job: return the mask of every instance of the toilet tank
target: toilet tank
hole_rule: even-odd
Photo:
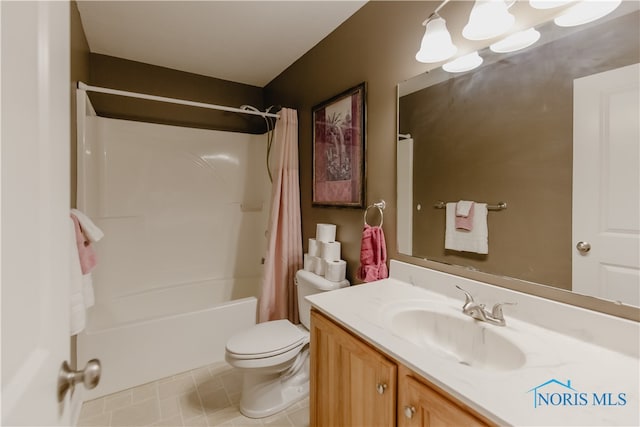
[[[297,288],[298,308],[300,321],[309,331],[310,327],[310,315],[311,305],[305,298],[306,296],[322,292],[330,291],[349,286],[350,284],[348,280],[344,280],[340,282],[332,282],[312,272],[304,270],[298,270],[295,281]]]

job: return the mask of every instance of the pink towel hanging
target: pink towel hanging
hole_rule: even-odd
[[[94,250],[88,238],[84,234],[77,218],[74,214],[70,214],[74,224],[76,240],[82,274],[84,275],[92,271],[97,264],[97,258]]]
[[[365,282],[369,282],[386,278],[388,277],[388,271],[386,263],[387,258],[385,237],[382,228],[378,226],[372,227],[365,223],[361,241],[360,264],[357,274],[357,278]]]
[[[461,230],[473,231],[474,212],[474,208],[475,202],[471,202],[471,204],[467,216],[456,215],[455,220],[455,228]]]

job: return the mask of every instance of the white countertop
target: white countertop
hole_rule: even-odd
[[[391,357],[411,369],[489,419],[504,425],[640,425],[640,419],[640,366],[638,356],[599,345],[606,337],[586,341],[572,335],[545,328],[520,318],[510,317],[510,306],[504,309],[507,325],[503,327],[473,320],[460,312],[465,298],[460,292],[460,299],[426,289],[426,285],[417,286],[391,278],[375,282],[309,296],[312,306]],[[526,360],[521,367],[509,370],[466,366],[438,349],[417,345],[392,332],[390,326],[390,318],[396,311],[412,307],[425,307],[434,309],[487,329],[513,343],[524,353]],[[606,334],[619,334],[621,340],[640,340],[640,330],[638,323],[603,315],[611,328]],[[521,305],[539,304],[543,316],[545,309],[562,313],[562,304],[506,290],[499,290],[500,296],[510,295]],[[567,305],[565,316],[583,323],[585,330],[590,330],[588,322],[598,322],[598,315]],[[536,392],[552,396],[551,403],[534,406]],[[426,283],[444,273],[432,274],[430,269],[422,280]],[[557,403],[568,392],[563,404]],[[490,308],[490,303],[477,297],[477,302],[486,302]],[[483,289],[485,297],[491,290]],[[572,390],[565,388],[568,381]],[[486,286],[478,281],[477,286]]]

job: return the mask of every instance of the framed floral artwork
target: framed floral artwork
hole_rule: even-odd
[[[349,89],[332,98],[313,107],[312,112],[313,134],[312,140],[313,150],[312,205],[317,206],[329,206],[363,208],[365,197],[365,106],[366,84],[362,83],[357,86]]]

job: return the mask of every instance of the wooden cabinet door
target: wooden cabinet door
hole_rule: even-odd
[[[396,415],[396,389],[397,367],[395,363],[356,337],[316,311],[311,312],[311,361],[310,384],[310,427],[371,426],[394,426]]]
[[[467,427],[486,426],[491,424],[482,419],[460,404],[453,401],[431,387],[417,379],[408,369],[401,367],[398,383],[398,427],[418,427],[463,426]]]

